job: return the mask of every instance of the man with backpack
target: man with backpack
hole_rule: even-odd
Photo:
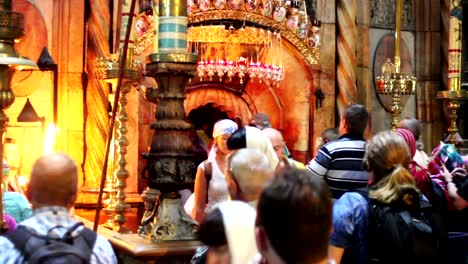
[[[335,202],[333,209],[333,230],[329,244],[329,257],[333,259],[338,263],[405,263],[445,263],[446,256],[441,229],[433,219],[434,213],[430,204],[422,199],[414,178],[408,170],[411,154],[405,141],[394,132],[386,131],[377,134],[368,142],[364,159],[364,167],[370,174],[369,188],[365,188],[346,193]]]
[[[0,237],[0,263],[65,263],[69,264],[76,263],[117,263],[117,259],[109,242],[104,238],[84,226],[70,215],[69,211],[74,205],[78,191],[78,175],[76,163],[66,154],[56,153],[40,157],[33,166],[26,194],[33,207],[33,215],[20,223],[15,231]]]

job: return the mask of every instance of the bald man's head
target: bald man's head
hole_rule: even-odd
[[[258,200],[261,192],[264,186],[273,176],[273,170],[266,155],[259,149],[245,148],[237,151],[229,158],[229,167],[228,184],[232,184],[236,185],[234,191],[238,193],[230,193],[233,198],[243,200],[247,202]],[[231,187],[229,191],[233,191]]]
[[[265,134],[270,140],[273,146],[275,152],[278,157],[279,160],[282,160],[284,156],[284,140],[282,135],[281,132],[276,129],[272,128],[266,128],[261,131],[265,133]]]
[[[72,207],[76,199],[78,188],[78,174],[76,164],[72,158],[65,154],[61,153],[56,153],[40,157],[35,163],[33,167],[27,192],[28,197],[34,208],[46,206],[59,206]]]

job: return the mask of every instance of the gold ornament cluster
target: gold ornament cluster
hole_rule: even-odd
[[[207,25],[209,26],[188,27],[188,33],[187,40],[190,42],[217,43],[221,43],[244,44],[252,44],[267,45],[271,43],[272,39],[272,35],[270,31],[265,30],[258,28],[245,26],[240,30],[236,30],[232,27],[226,29],[225,25]]]
[[[249,22],[279,33],[296,47],[310,64],[318,64],[319,56],[319,48],[321,43],[320,36],[320,21],[311,21],[306,12],[305,1],[263,0],[198,0],[195,2],[192,0],[188,0],[187,5],[188,11],[189,37],[189,41],[199,42],[194,35],[190,35],[191,26],[203,27],[199,25],[216,25],[217,21],[226,21],[233,20]],[[257,32],[251,32],[254,38]]]
[[[113,79],[118,78],[119,68],[119,55],[118,53],[112,54],[108,57],[100,57],[96,58],[95,63],[95,69],[96,69],[95,73],[97,78],[105,80],[106,79]],[[132,60],[129,66],[126,66],[124,72],[124,78],[133,79],[140,79],[142,70],[142,65],[140,61],[136,60]]]

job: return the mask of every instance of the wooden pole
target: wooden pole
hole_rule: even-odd
[[[112,143],[112,133],[114,129],[117,111],[121,88],[126,66],[127,55],[128,51],[128,47],[133,20],[133,16],[130,16],[128,22],[126,30],[125,39],[122,52],[119,63],[119,71],[115,96],[112,108],[112,113],[110,121],[109,130],[106,146],[105,158],[102,172],[96,211],[94,222],[93,230],[96,231],[99,223],[100,213],[102,205],[102,201],[103,191],[105,184],[107,172],[109,157],[110,147]],[[132,0],[130,10],[130,14],[134,13],[136,2],[136,0]]]

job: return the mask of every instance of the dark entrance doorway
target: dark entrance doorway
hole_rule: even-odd
[[[187,119],[193,126],[197,136],[196,140],[200,147],[201,147],[208,153],[211,146],[212,140],[212,135],[214,123],[219,120],[229,118],[227,113],[223,111],[218,107],[216,107],[213,103],[209,103],[192,110],[188,114]]]

